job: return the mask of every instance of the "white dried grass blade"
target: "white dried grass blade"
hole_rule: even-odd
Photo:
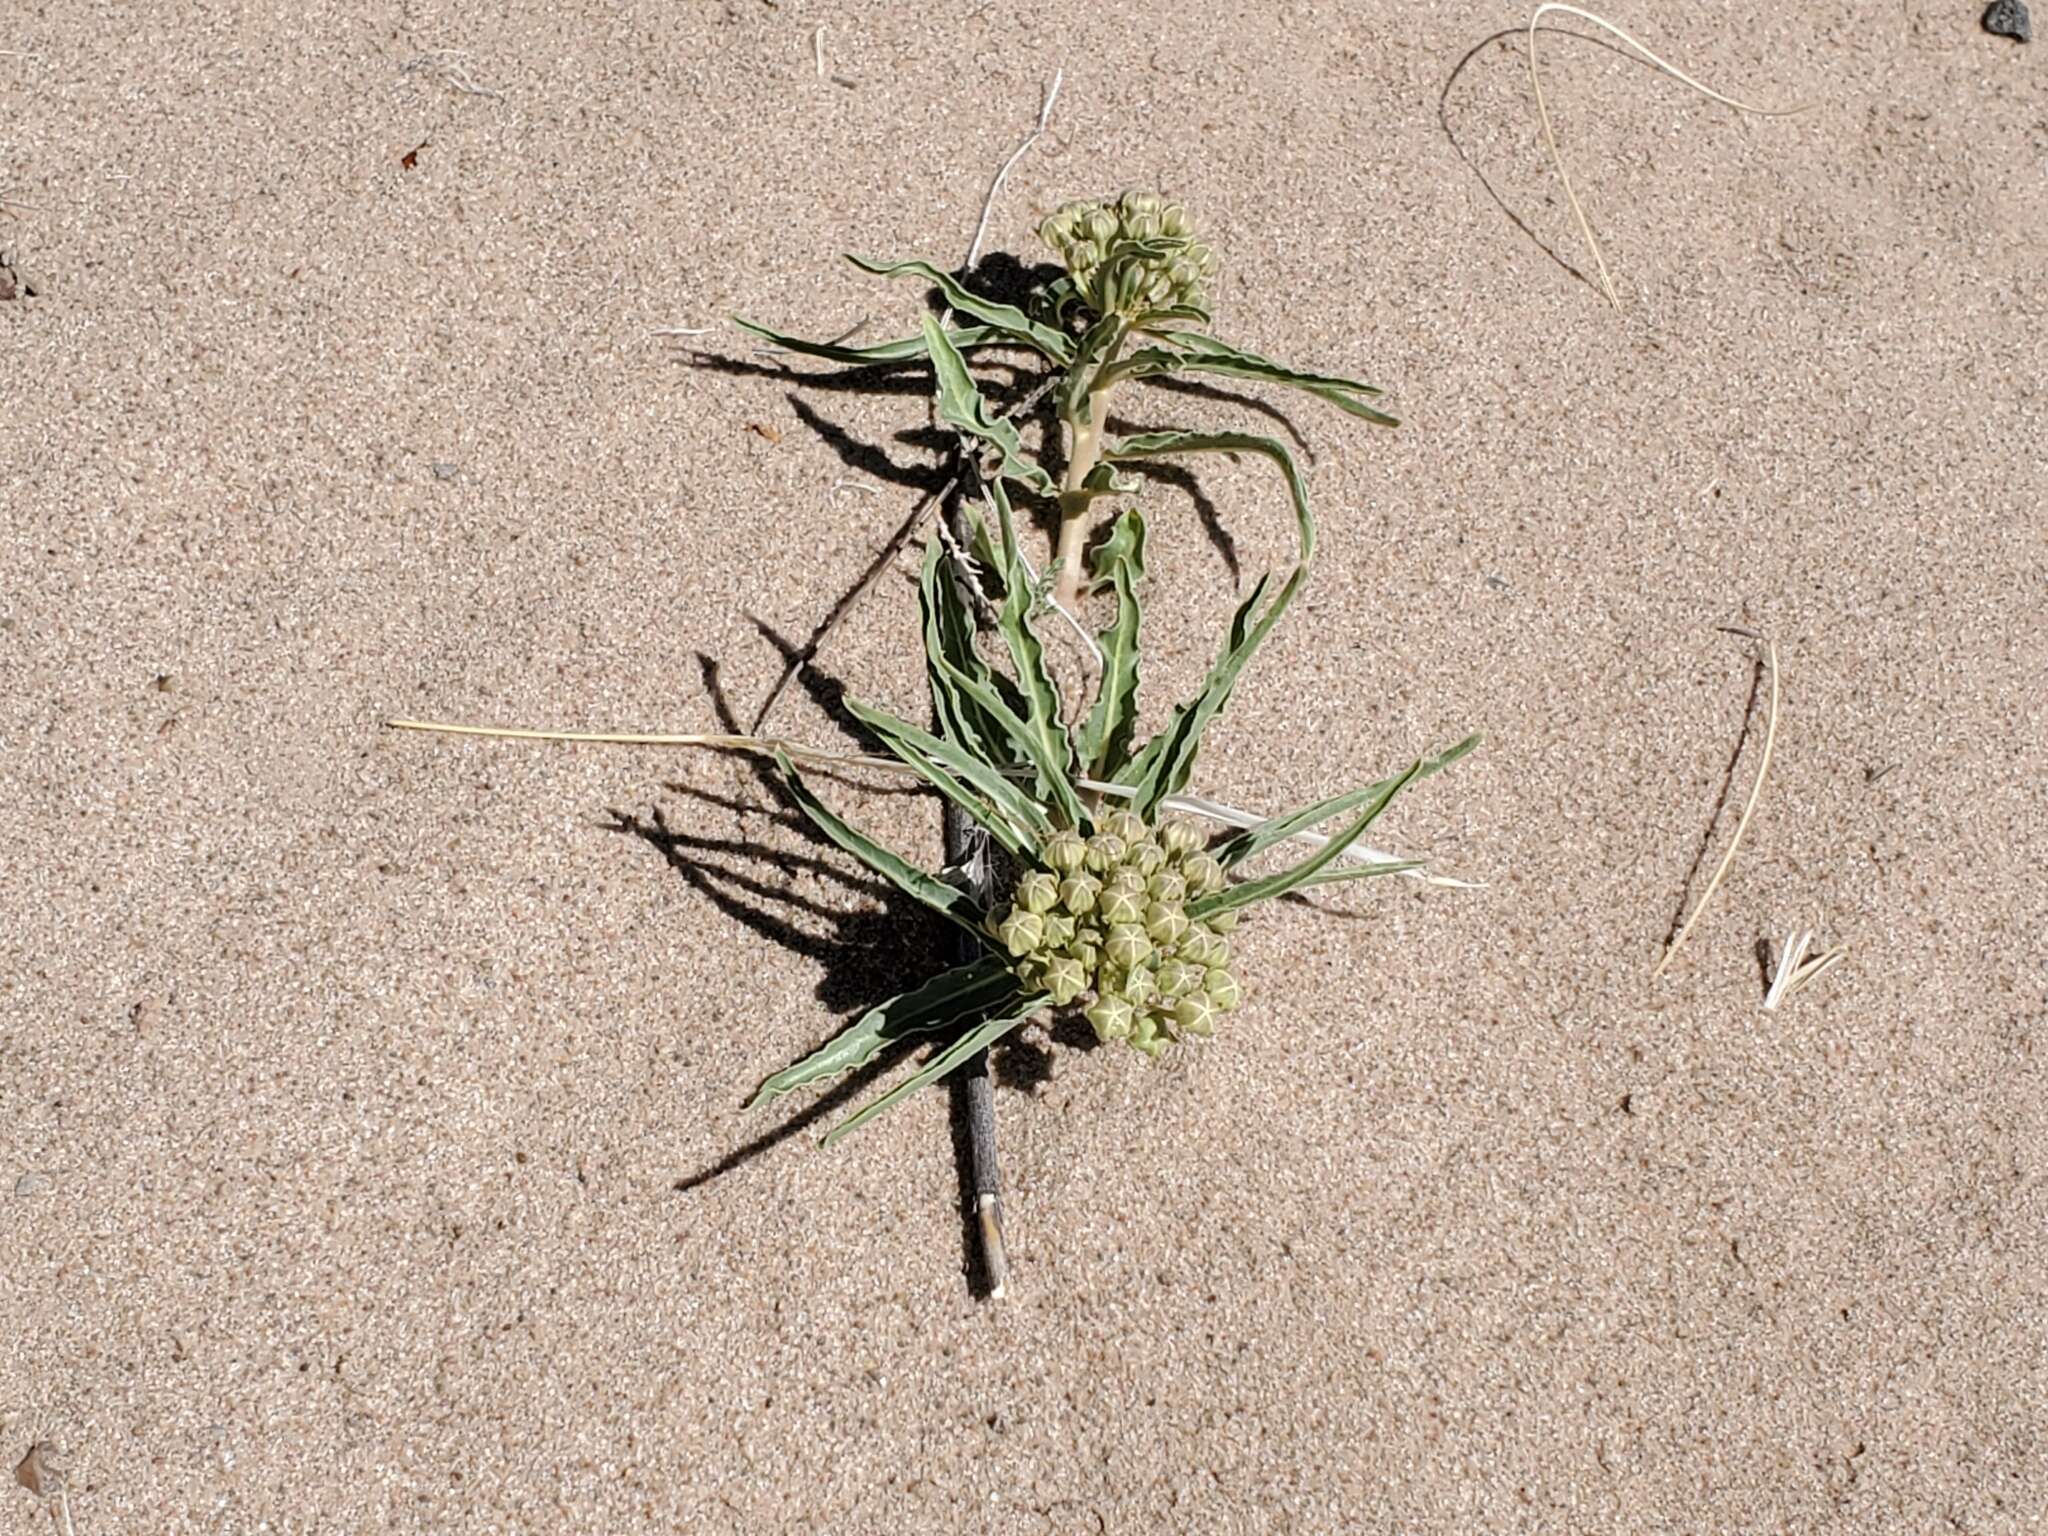
[[[1814,936],[1812,930],[1797,930],[1787,935],[1780,948],[1772,982],[1762,1006],[1766,1012],[1775,1012],[1790,991]]]

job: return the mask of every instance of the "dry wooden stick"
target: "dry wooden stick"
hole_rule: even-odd
[[[1007,1254],[1002,1225],[1001,1185],[992,1089],[986,1051],[981,1051],[959,1073],[968,1131],[969,1177],[988,1297],[997,1300],[1006,1294]],[[942,812],[946,863],[959,873],[970,897],[986,909],[993,906],[992,840],[989,833],[949,799]],[[1045,133],[1063,81],[1063,71],[1056,71],[1043,96],[1036,125],[999,168],[989,188],[962,268],[970,271],[978,259],[997,197],[1013,168]],[[976,477],[977,463],[964,436],[956,438],[963,468],[956,478],[963,492],[941,524],[951,548],[963,552],[970,539],[964,509],[965,493]],[[992,627],[989,606],[965,565],[964,556],[949,568],[959,592],[972,602],[978,630]],[[957,959],[973,960],[974,942],[962,935]],[[942,331],[952,316],[949,308],[938,321]]]

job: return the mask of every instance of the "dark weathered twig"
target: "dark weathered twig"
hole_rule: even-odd
[[[988,1297],[999,1298],[1005,1294],[1007,1262],[1002,1226],[1001,1190],[992,1089],[986,1052],[979,1053],[959,1075],[968,1127],[969,1196],[981,1250]],[[945,857],[976,901],[986,908],[993,904],[992,841],[989,833],[948,800],[944,820]],[[1063,74],[1057,71],[1044,94],[1036,126],[1001,166],[991,184],[962,268],[970,271],[978,260],[993,206],[1012,168],[1044,133],[1062,84]],[[967,492],[977,488],[976,462],[964,439],[959,439],[963,464],[955,482],[962,492],[944,513],[953,548],[965,551],[971,539],[965,512]],[[977,615],[977,628],[987,628],[988,605],[982,593],[971,589],[971,575],[954,562],[950,574],[968,609]],[[1057,377],[1046,379],[1012,414],[1025,416],[1050,389]],[[973,959],[973,943],[962,935],[962,960]]]

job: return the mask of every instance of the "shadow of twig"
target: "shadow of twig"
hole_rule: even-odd
[[[1760,658],[1755,663],[1751,686],[1742,719],[1742,726],[1726,765],[1720,790],[1704,826],[1701,839],[1692,861],[1679,886],[1678,901],[1659,952],[1668,950],[1675,939],[1687,911],[1691,887],[1700,872],[1712,843],[1714,831],[1726,807],[1734,785],[1736,769],[1749,737],[1766,673],[1766,662]]]

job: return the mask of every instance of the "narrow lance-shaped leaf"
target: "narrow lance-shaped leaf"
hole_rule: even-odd
[[[1198,332],[1173,330],[1150,333],[1182,350],[1177,352],[1155,347],[1145,348],[1114,366],[1114,377],[1138,379],[1188,373],[1203,373],[1267,383],[1304,391],[1372,424],[1395,427],[1399,421],[1365,402],[1382,394],[1378,389],[1355,379],[1298,371]]]
[[[1394,780],[1384,780],[1312,804],[1299,810],[1269,819],[1260,825],[1232,836],[1212,851],[1226,870],[1333,817],[1344,815],[1380,794]],[[1445,769],[1475,749],[1481,738],[1475,734],[1432,758],[1423,760],[1405,776],[1412,783]]]
[[[890,751],[987,829],[1010,853],[1024,857],[1051,829],[1042,809],[997,769],[960,745],[944,741],[888,712],[848,699],[847,709],[878,736]]]
[[[1016,307],[987,299],[966,289],[957,279],[926,262],[916,260],[893,263],[877,262],[849,253],[848,259],[866,272],[891,278],[908,274],[919,276],[937,288],[948,306],[1000,330],[1017,343],[1032,348],[1062,366],[1071,360],[1072,346],[1066,334],[1038,322]]]
[[[997,678],[973,645],[973,623],[958,592],[942,544],[934,538],[928,546],[920,581],[920,601],[924,625],[928,677],[941,736],[1000,769],[1015,766],[1004,732],[970,695],[955,684],[951,671],[963,671],[993,687]]]
[[[1284,444],[1268,436],[1235,432],[1162,431],[1135,435],[1105,445],[1102,457],[1112,463],[1188,454],[1217,453],[1227,454],[1254,453],[1271,460],[1283,475],[1296,516],[1299,545],[1297,565],[1305,567],[1314,556],[1316,533],[1305,486],[1293,457]]]
[[[981,909],[964,892],[926,872],[852,827],[820,801],[804,782],[787,754],[778,749],[774,756],[792,794],[805,813],[833,841],[908,894],[980,939]]]
[[[997,615],[997,627],[1010,652],[1027,711],[1012,729],[1021,729],[1027,758],[1038,771],[1038,794],[1059,811],[1064,825],[1080,826],[1084,815],[1073,781],[1073,746],[1061,713],[1061,701],[1046,664],[1043,648],[1032,626],[1030,612],[1034,597],[1029,572],[1021,554],[1010,504],[1000,483],[989,487],[998,518],[1004,564],[1005,596]]]
[[[1427,867],[1427,860],[1391,860],[1390,861],[1361,863],[1351,862],[1327,867],[1300,881],[1288,894],[1298,894],[1318,887],[1387,875],[1400,874]]]
[[[847,346],[832,342],[816,342],[779,333],[738,316],[731,316],[733,322],[746,332],[789,351],[851,366],[871,366],[920,360],[927,355],[927,339],[922,331],[916,335],[870,346]],[[981,326],[952,330],[945,333],[953,346],[962,351],[992,344],[1007,344],[1007,337],[997,327]]]
[[[1272,459],[1285,476],[1296,513],[1299,543],[1297,564],[1270,603],[1261,608],[1271,577],[1262,577],[1234,615],[1225,647],[1195,699],[1175,708],[1167,722],[1117,777],[1136,788],[1133,809],[1149,821],[1155,816],[1162,801],[1186,787],[1204,732],[1227,704],[1237,678],[1295,598],[1306,579],[1315,548],[1316,532],[1303,483],[1291,455],[1276,440],[1247,434],[1162,432],[1126,439],[1113,450],[1114,457],[1133,458],[1169,453],[1254,451]]]
[[[959,1039],[933,1055],[917,1072],[842,1122],[823,1138],[823,1144],[829,1147],[920,1088],[948,1076],[976,1055],[1020,1026],[1051,1000],[1045,994],[1034,994],[1004,1006],[994,1016],[962,1034]]]
[[[1024,454],[1017,424],[992,413],[960,356],[932,316],[923,318],[923,331],[937,379],[936,404],[940,418],[958,431],[996,448],[1000,455],[999,475],[1017,480],[1047,497],[1056,494],[1056,486],[1045,470]]]
[[[1257,625],[1252,619],[1271,584],[1271,575],[1262,576],[1234,614],[1223,651],[1194,699],[1175,706],[1164,726],[1140,750],[1117,777],[1134,789],[1130,807],[1148,822],[1154,820],[1163,801],[1183,790],[1190,779],[1203,734],[1227,703],[1237,677],[1292,596],[1302,574],[1298,569]]]
[[[1094,575],[1112,587],[1118,605],[1115,620],[1097,635],[1103,659],[1097,697],[1082,730],[1078,746],[1080,761],[1089,767],[1089,777],[1114,779],[1127,761],[1136,724],[1139,680],[1141,608],[1137,587],[1144,574],[1145,523],[1136,509],[1125,509],[1112,524],[1108,538],[1096,551]]]
[[[1367,830],[1401,789],[1414,779],[1421,766],[1419,762],[1404,773],[1384,783],[1359,818],[1304,861],[1274,875],[1235,884],[1189,903],[1187,910],[1191,918],[1202,919],[1282,896],[1304,885],[1335,860]]]
[[[940,975],[873,1008],[811,1055],[766,1079],[747,1107],[753,1109],[802,1087],[837,1076],[866,1064],[886,1045],[921,1035],[938,1033],[1001,1004],[1015,992],[1016,982],[1003,958],[989,954]]]

